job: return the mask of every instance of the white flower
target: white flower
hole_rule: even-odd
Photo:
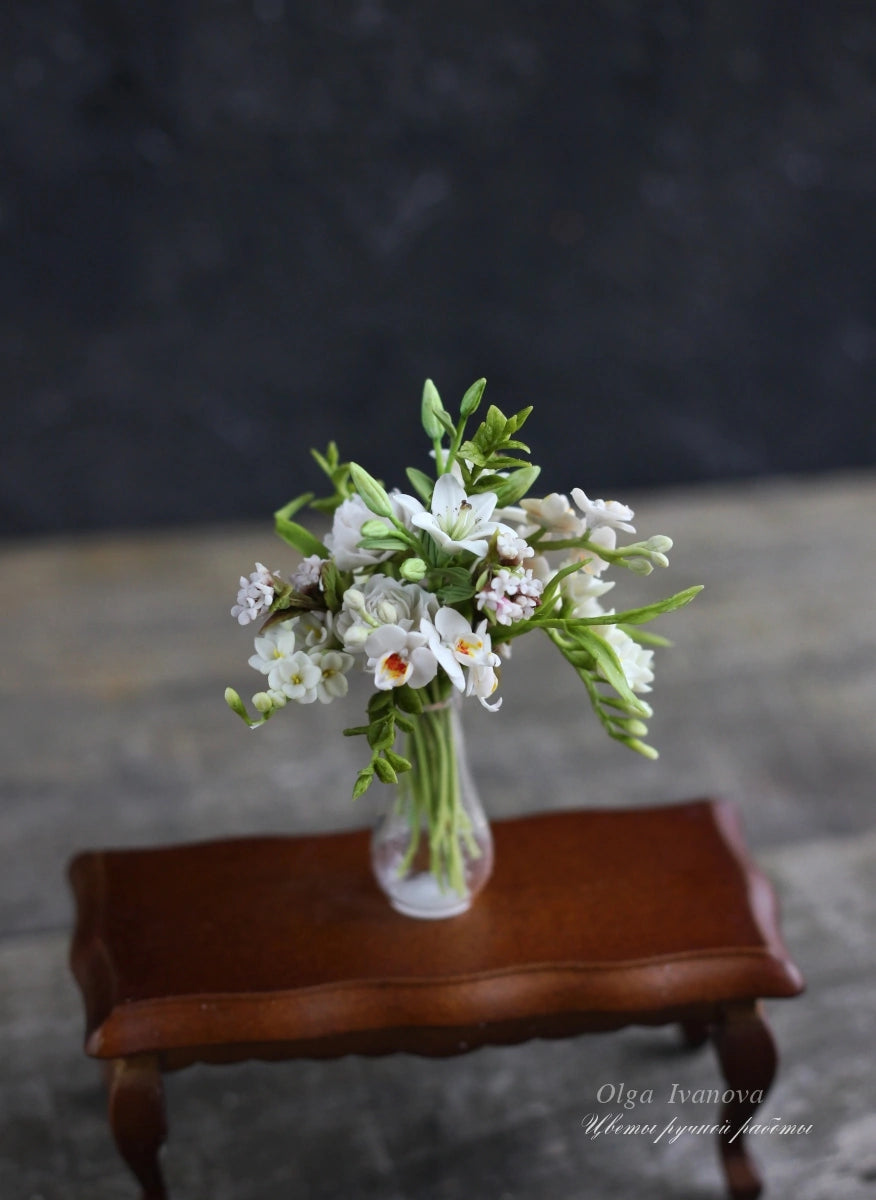
[[[323,703],[329,703],[334,699],[347,695],[349,685],[346,673],[353,665],[355,660],[352,655],[336,650],[316,650],[310,653],[311,660],[320,668],[321,678],[317,686],[317,699]]]
[[[600,575],[610,564],[588,548],[576,552],[576,556],[584,561],[583,571],[590,575]],[[611,551],[615,548],[617,539],[615,530],[608,526],[601,526],[593,531],[588,538],[589,544],[603,547]]]
[[[577,537],[584,533],[584,524],[574,511],[565,495],[556,493],[552,493],[541,499],[529,498],[521,500],[521,508],[525,514],[534,524],[534,528],[541,528],[558,537]]]
[[[575,503],[585,516],[587,530],[595,530],[601,527],[609,527],[635,533],[635,527],[630,523],[635,511],[620,502],[612,500],[607,501],[600,499],[590,500],[580,488],[572,488],[572,496]]]
[[[493,661],[489,663],[473,663],[468,672],[466,695],[476,695],[483,707],[491,711],[497,711],[501,706],[503,699],[499,698],[494,704],[487,703],[488,698],[494,693],[498,685],[499,679],[495,668],[500,661],[497,655],[492,655]]]
[[[414,688],[419,688],[430,682],[437,672],[438,665],[434,653],[426,644],[427,639],[424,633],[404,629],[397,625],[385,625],[371,633],[365,644],[365,651],[368,656],[366,669],[374,673],[375,686],[381,690],[389,690],[407,683]]]
[[[593,631],[611,645],[617,655],[626,680],[632,691],[641,693],[652,691],[650,685],[655,675],[652,668],[653,651],[646,649],[617,626],[593,626]]]
[[[290,581],[294,589],[299,592],[304,592],[315,586],[321,587],[321,568],[325,560],[314,554],[302,560],[295,572],[290,577]]]
[[[269,689],[281,688],[283,664],[302,651],[307,652],[324,646],[329,639],[331,614],[316,612],[308,612],[274,625],[255,639],[255,652],[248,660],[250,666],[268,676]]]
[[[525,559],[534,557],[535,552],[524,539],[510,530],[500,528],[497,538],[497,551],[500,561],[509,564],[520,564]]]
[[[292,657],[300,648],[295,629],[297,618],[273,626],[255,639],[255,654],[249,658],[249,666],[268,676],[269,688],[279,688],[279,669],[282,663]]]
[[[341,503],[334,512],[332,529],[325,539],[325,543],[340,570],[347,571],[369,566],[384,561],[392,555],[391,551],[374,551],[361,548],[358,544],[362,539],[361,527],[367,521],[379,520],[358,494],[353,494]],[[399,518],[403,520],[402,511],[398,504],[398,497],[389,497]],[[389,522],[385,522],[388,533],[392,528]]]
[[[424,511],[411,515],[412,525],[426,531],[444,551],[463,550],[482,556],[486,554],[490,537],[502,526],[489,519],[496,505],[496,494],[489,492],[467,496],[461,483],[452,474],[443,474],[436,482],[432,497],[431,514]]]
[[[416,584],[402,583],[378,573],[371,576],[358,587],[349,588],[343,597],[342,609],[334,621],[334,632],[346,651],[354,653],[361,650],[372,632],[384,625],[397,625],[407,630],[418,628],[421,619],[437,611],[438,601],[434,595]]]
[[[591,617],[601,615],[603,611],[598,598],[615,586],[614,581],[603,581],[583,568],[562,579],[561,586],[564,597],[570,605],[569,615],[574,618]]]
[[[304,704],[313,703],[318,697],[318,689],[322,681],[322,669],[305,651],[301,650],[281,660],[272,675],[276,674],[277,683],[273,683],[269,675],[271,686],[289,699]]]
[[[474,631],[463,615],[449,607],[442,607],[436,614],[433,622],[423,622],[422,629],[427,635],[430,649],[457,689],[461,691],[466,687],[462,666],[469,668],[475,665],[495,665],[496,656],[492,653],[490,637],[486,631],[487,621],[482,622]]]
[[[241,576],[237,602],[231,609],[231,615],[236,617],[241,626],[250,623],[269,611],[274,598],[275,589],[273,576],[263,564],[256,562],[256,570],[247,578]]]
[[[486,587],[477,594],[476,600],[479,610],[493,612],[498,624],[507,625],[523,620],[530,616],[539,603],[543,585],[540,579],[535,578],[531,569],[502,567],[489,580]]]

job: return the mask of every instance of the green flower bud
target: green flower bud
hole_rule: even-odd
[[[261,713],[266,715],[271,712],[274,706],[272,698],[267,692],[262,691],[253,695],[252,700],[254,707]]]
[[[399,569],[402,578],[409,582],[418,582],[422,580],[428,571],[428,566],[425,561],[420,558],[409,558],[404,560]]]

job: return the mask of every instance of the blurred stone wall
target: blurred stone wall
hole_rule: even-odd
[[[506,409],[537,404],[527,431],[549,491],[580,485],[598,495],[642,485],[873,464],[874,435],[876,13],[870,4],[749,0],[454,3],[324,0],[8,0],[0,12],[0,335],[4,421],[0,449],[0,532],[5,534],[259,516],[320,480],[306,450],[336,436],[344,453],[396,484],[409,463],[425,465],[417,412],[423,379],[431,374],[450,405],[479,374],[489,377],[488,397]]]

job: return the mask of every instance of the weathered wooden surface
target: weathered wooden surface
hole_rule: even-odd
[[[811,985],[807,997],[770,1008],[783,1059],[771,1114],[814,1124],[812,1133],[794,1140],[765,1137],[756,1149],[774,1193],[812,1200],[869,1196],[875,1164],[870,1070],[876,832],[873,735],[876,706],[876,617],[871,596],[876,540],[876,476],[856,475],[637,496],[641,532],[667,532],[677,541],[669,572],[617,582],[618,605],[701,582],[707,589],[686,612],[663,619],[658,628],[676,643],[659,654],[651,734],[662,758],[650,764],[604,738],[570,669],[546,641],[526,639],[504,670],[502,713],[470,712],[471,752],[489,810],[496,815],[582,804],[648,804],[712,793],[739,805],[751,847],[780,886],[788,945]],[[354,808],[347,798],[362,746],[338,732],[359,719],[365,688],[341,704],[290,709],[253,734],[224,708],[226,683],[249,695],[259,680],[246,664],[252,637],[228,616],[239,576],[257,559],[282,568],[287,552],[265,526],[10,544],[1,550],[3,755],[0,767],[4,868],[0,882],[0,1036],[6,1068],[0,1088],[0,1195],[73,1198],[126,1196],[127,1183],[106,1136],[101,1094],[80,1051],[81,1015],[64,963],[70,908],[63,867],[76,848],[366,824],[377,810],[377,787]],[[590,1141],[579,1122],[590,1111],[615,1111],[594,1101],[602,1082],[655,1090],[650,1120],[678,1111],[665,1105],[673,1081],[708,1087],[713,1064],[656,1052],[654,1035],[634,1031],[622,1038],[590,1038],[571,1051],[549,1046],[482,1052],[453,1066],[397,1061],[240,1068],[179,1077],[176,1150],[167,1174],[181,1195],[241,1198],[268,1194],[451,1197],[471,1189],[496,1196],[577,1195],[585,1177],[599,1196],[623,1195],[634,1163],[644,1196],[670,1196],[670,1180],[688,1179],[692,1193],[718,1194],[718,1171],[691,1133],[669,1147],[640,1138]],[[694,1103],[681,1114],[689,1123],[713,1119]]]

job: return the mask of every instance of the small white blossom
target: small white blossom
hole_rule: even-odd
[[[570,605],[569,615],[574,618],[591,617],[601,615],[603,611],[598,598],[610,590],[615,586],[614,581],[604,581],[582,568],[562,580],[561,587],[563,595]]]
[[[279,687],[279,668],[282,663],[293,656],[300,648],[295,630],[296,618],[273,626],[255,639],[255,652],[248,660],[251,667],[267,676],[270,689]]]
[[[531,569],[502,567],[491,577],[486,586],[476,596],[477,607],[482,611],[494,613],[497,623],[508,626],[529,617],[538,605],[544,587],[540,579],[535,578]]]
[[[294,589],[299,592],[304,592],[315,586],[321,587],[321,570],[324,560],[315,554],[302,560],[298,567],[290,577],[290,581]]]
[[[283,694],[288,699],[304,704],[313,703],[318,697],[318,689],[322,681],[322,672],[320,666],[305,651],[301,650],[281,660],[276,667],[276,684],[269,677],[272,687]]]
[[[444,551],[465,550],[482,557],[487,552],[489,540],[497,530],[507,528],[490,519],[496,504],[496,494],[488,492],[467,496],[461,483],[451,474],[443,474],[436,482],[432,497],[431,514],[424,511],[412,514],[411,524],[427,532]]]
[[[635,511],[620,502],[612,500],[607,501],[600,499],[590,500],[580,488],[574,488],[571,493],[575,503],[584,514],[587,530],[595,530],[601,527],[608,527],[635,533],[635,527],[630,523]]]
[[[424,633],[404,629],[397,625],[384,625],[373,632],[364,644],[367,656],[366,669],[373,672],[376,687],[382,690],[389,690],[407,683],[413,688],[419,688],[430,682],[437,672],[438,664],[433,652],[426,644],[427,638]]]
[[[248,624],[268,612],[273,601],[275,592],[274,580],[270,571],[257,561],[256,570],[248,577],[241,577],[236,604],[231,609],[231,615],[235,617],[241,625]]]
[[[485,663],[473,663],[468,673],[466,695],[475,695],[483,707],[491,711],[497,711],[501,706],[503,699],[499,698],[494,704],[487,703],[488,698],[494,694],[499,682],[499,678],[495,668],[500,661],[497,655],[492,655],[493,662]]]
[[[642,693],[652,691],[650,685],[654,677],[652,666],[653,651],[643,647],[625,632],[615,625],[594,626],[592,630],[605,640],[615,651],[628,684],[632,691]]]
[[[325,543],[339,569],[343,571],[355,570],[371,566],[391,558],[392,551],[371,551],[358,546],[363,536],[361,530],[363,524],[368,521],[381,521],[367,507],[363,499],[356,493],[342,502],[334,512],[332,529],[325,539]],[[395,491],[389,497],[395,517],[409,528],[411,506],[423,509],[417,500]],[[394,531],[390,521],[384,521],[388,533]]]
[[[583,571],[590,575],[600,576],[609,566],[609,562],[602,558],[592,550],[588,548],[576,552],[576,556],[584,561]],[[588,538],[590,544],[610,550],[615,549],[617,537],[615,530],[608,526],[601,526],[593,531]]]
[[[321,678],[317,686],[317,699],[323,703],[328,703],[347,694],[349,685],[346,675],[355,662],[352,655],[336,650],[316,650],[310,653],[311,660],[318,666],[321,672]]]
[[[584,531],[584,523],[574,511],[565,495],[556,493],[552,493],[542,499],[528,498],[521,500],[521,509],[533,524],[533,528],[542,528],[550,534],[564,538],[581,536]]]
[[[532,558],[535,552],[524,539],[510,530],[500,529],[497,538],[497,552],[501,561],[508,564],[520,564],[525,559]]]

